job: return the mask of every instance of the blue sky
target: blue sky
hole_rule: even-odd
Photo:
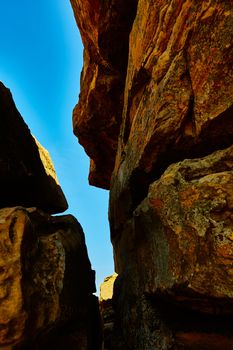
[[[82,149],[72,131],[72,110],[78,100],[80,74],[82,66],[82,45],[69,0],[41,0],[37,1],[27,0],[0,0],[0,31],[1,35],[0,52],[0,79],[11,91],[17,107],[34,135],[50,153],[54,163],[59,180],[69,204],[69,208],[67,212],[73,214],[79,221],[84,229],[89,256],[93,267],[97,273],[97,287],[106,276],[112,274],[113,270],[112,248],[110,242],[107,214],[108,210],[108,192],[88,185],[88,178],[89,160]]]

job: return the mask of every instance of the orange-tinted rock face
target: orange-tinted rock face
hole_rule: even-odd
[[[130,31],[127,70],[124,86],[124,100],[121,109],[115,108],[115,112],[119,113],[120,130],[112,125],[118,145],[113,173],[108,173],[111,177],[110,200],[110,221],[116,268],[119,275],[115,283],[114,302],[116,308],[115,331],[112,341],[111,350],[130,349],[138,350],[159,349],[163,350],[196,349],[233,349],[232,333],[233,301],[232,274],[233,243],[232,238],[233,219],[232,212],[232,176],[233,166],[232,155],[233,133],[233,6],[231,2],[215,0],[204,1],[178,0],[139,0],[133,24]],[[92,71],[91,64],[96,61],[97,53],[96,44],[93,44],[93,51],[89,49],[82,79],[81,96],[78,108],[82,133],[88,135],[92,128],[100,134],[107,131],[107,122],[101,123],[107,110],[110,117],[109,101],[107,92],[110,88],[104,80],[100,80],[106,88],[96,89],[96,85],[83,78],[89,67],[93,78],[97,70]],[[102,180],[106,174],[106,162],[100,161],[101,166],[97,166],[96,158],[99,153],[99,145],[91,149],[93,174],[102,174]],[[87,33],[82,29],[85,22],[81,19],[80,26],[84,44],[91,41],[95,43],[100,30]],[[85,110],[83,96],[98,95],[96,105],[85,97]],[[121,5],[113,9],[120,15],[115,21],[122,21]],[[112,147],[112,138],[101,145]],[[101,19],[106,27],[108,18]],[[116,39],[114,43],[116,48],[120,40]],[[89,154],[88,146],[81,141]],[[106,4],[110,12],[111,3]],[[90,3],[83,1],[83,7]],[[97,14],[96,21],[101,21]],[[95,114],[96,119],[89,118]]]
[[[23,343],[22,347],[16,347],[22,349],[65,349],[64,345],[60,347],[58,338],[62,343],[64,337],[68,343],[73,335],[73,349],[77,347],[82,341],[85,345],[82,349],[93,349],[98,347],[95,328],[98,329],[97,308],[95,304],[95,298],[92,294],[95,290],[94,275],[88,258],[82,230],[78,222],[71,216],[52,217],[33,208],[25,209],[21,207],[0,209],[0,212],[0,293],[1,298],[0,313],[0,346],[13,345]],[[63,327],[61,337],[58,330]],[[66,324],[73,324],[70,328]],[[40,334],[40,338],[36,338]]]
[[[124,85],[126,73],[128,52],[128,38],[135,12],[136,0],[119,1],[113,0],[109,2],[101,0],[90,1],[71,0],[76,20],[79,26],[84,46],[84,64],[81,77],[81,91],[78,105],[74,108],[73,118],[74,132],[78,137],[79,141],[84,147],[91,160],[89,180],[90,184],[100,187],[109,188],[110,180],[114,165],[122,114]]]
[[[233,212],[231,187],[232,183],[233,146],[226,150],[216,152],[209,156],[199,159],[187,160],[171,165],[159,179],[150,185],[148,197],[140,204],[134,212],[131,224],[127,226],[131,236],[135,235],[140,244],[134,252],[137,270],[146,295],[163,294],[178,301],[188,307],[213,314],[218,307],[218,313],[233,314],[232,264],[233,254]],[[122,255],[116,256],[117,265],[120,272],[124,272],[125,266],[121,263],[128,258],[123,256],[123,246]],[[221,164],[221,172],[219,172],[218,164]]]
[[[125,188],[131,187],[133,192],[138,192],[138,188],[143,181],[145,186],[136,201],[140,201],[146,194],[148,186],[152,181],[162,174],[168,165],[178,160],[206,155],[217,149],[228,146],[232,143],[233,135],[232,106],[233,100],[232,96],[233,86],[232,80],[233,70],[232,62],[233,56],[232,40],[233,34],[233,18],[230,3],[213,1],[204,2],[198,1],[139,1],[137,15],[130,36],[130,44],[128,69],[125,90],[125,99],[122,131],[114,175],[113,187],[114,197],[119,196]],[[117,174],[121,173],[121,180]]]

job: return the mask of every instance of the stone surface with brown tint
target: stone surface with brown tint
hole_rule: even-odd
[[[233,274],[233,193],[232,189],[233,179],[233,146],[225,150],[218,151],[206,157],[199,159],[187,160],[170,166],[158,181],[154,182],[150,187],[148,196],[136,210],[135,215],[138,222],[137,228],[143,227],[143,220],[145,220],[145,230],[148,234],[148,247],[156,242],[151,251],[157,257],[151,271],[147,269],[148,277],[152,275],[156,276],[154,284],[146,278],[149,283],[145,287],[148,293],[158,291],[176,296],[180,302],[187,299],[190,307],[196,307],[207,312],[214,312],[218,305],[218,313],[228,313],[233,314],[233,290],[232,286]],[[152,232],[147,231],[146,222],[152,222]],[[157,230],[153,238],[153,219]],[[190,293],[194,297],[193,306],[189,297]],[[148,257],[151,252],[148,248]]]
[[[20,207],[0,209],[0,295],[0,346],[11,346],[15,349],[50,349],[55,346],[59,349],[64,349],[64,337],[71,350],[81,344],[80,349],[85,350],[98,349],[98,334],[99,326],[97,302],[92,294],[95,290],[94,275],[88,258],[82,229],[78,222],[71,216],[52,217],[33,208],[27,209]]]
[[[209,154],[215,150],[232,145],[233,133],[232,104],[233,77],[233,11],[231,2],[209,1],[149,1],[139,0],[136,17],[130,35],[128,68],[125,89],[125,99],[123,115],[123,121],[112,185],[113,208],[121,202],[125,191],[132,191],[131,206],[136,206],[146,196],[149,184],[161,175],[170,163],[187,158],[197,157]]]
[[[108,29],[108,17],[99,17],[99,2],[94,3],[91,11],[89,1],[72,1],[76,6],[75,12],[80,14],[77,19],[86,49],[84,59],[80,102],[74,113],[74,121],[80,131],[79,137],[91,158],[91,177],[97,176],[93,184],[99,185],[98,179],[111,178],[109,215],[116,270],[119,274],[114,287],[115,324],[110,349],[115,350],[146,350],[153,349],[168,350],[233,349],[232,268],[232,203],[233,85],[233,7],[231,2],[215,0],[202,1],[180,0],[138,0],[136,14],[132,13],[128,57],[126,78],[124,82],[124,105],[115,104],[115,112],[119,113],[120,127],[113,127],[114,137],[118,142],[114,171],[106,171],[109,154],[102,152],[106,160],[97,162],[99,155],[99,144],[90,143],[90,133],[97,140],[96,133],[102,135],[108,128],[105,116],[112,116],[112,110],[109,106],[109,95],[110,87],[104,79],[100,80],[103,85],[98,88],[99,64],[96,57],[104,57],[100,53],[98,20]],[[121,5],[114,7],[116,21],[122,21]],[[106,143],[101,142],[108,153],[113,144],[106,138]],[[110,12],[112,2],[105,3]],[[120,37],[114,41],[115,48],[120,41]],[[113,99],[121,96],[113,91]]]
[[[28,207],[31,206],[36,206],[50,213],[54,213],[61,212],[67,209],[67,203],[63,193],[58,183],[51,159],[47,151],[35,140],[27,126],[23,120],[15,105],[10,92],[1,82],[0,84],[0,116],[1,120],[0,137],[0,208],[11,206],[16,206],[20,205]]]
[[[119,277],[116,282],[114,299],[115,311],[115,331],[112,349],[131,348],[136,350],[157,349],[225,349],[229,350],[233,348],[233,292],[232,283],[233,241],[232,237],[233,227],[232,185],[233,181],[233,146],[227,149],[219,151],[200,159],[185,160],[170,166],[159,179],[150,185],[148,197],[135,209],[131,219],[121,228],[121,234],[114,238],[115,261]]]
[[[78,137],[79,141],[84,147],[91,160],[89,180],[90,184],[100,187],[109,188],[110,181],[115,159],[116,152],[123,105],[123,99],[124,85],[127,67],[128,49],[128,38],[135,12],[137,1],[133,0],[112,0],[107,2],[102,0],[89,0],[85,1],[79,0],[71,0],[71,2],[76,20],[80,30],[84,46],[84,63],[81,78],[81,91],[78,105],[74,108],[73,118],[74,132]]]

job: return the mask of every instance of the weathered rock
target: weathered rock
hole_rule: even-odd
[[[0,138],[0,208],[11,206],[16,206],[20,205],[25,207],[36,206],[50,213],[54,213],[61,212],[67,209],[67,202],[57,180],[53,165],[48,152],[39,144],[31,134],[27,126],[16,108],[10,92],[1,82],[0,84],[0,115],[1,119]]]
[[[145,276],[145,287],[147,293],[158,291],[177,295],[179,302],[188,298],[188,307],[204,308],[204,312],[215,312],[217,308],[219,313],[233,313],[233,290],[232,286],[233,274],[233,194],[232,190],[233,178],[233,146],[225,150],[219,151],[201,159],[185,160],[177,164],[171,165],[165,172],[160,179],[150,186],[148,196],[138,208],[135,214],[139,220],[138,224],[135,224],[136,230],[140,231],[143,226],[145,235],[147,231],[149,240],[157,244],[150,250],[157,256],[154,268],[147,270],[148,276],[152,275],[157,276],[153,282]],[[152,238],[156,226],[156,237]],[[140,224],[140,219],[141,214],[143,218]],[[194,301],[190,301],[189,294]]]
[[[200,1],[149,1],[139,0],[137,15],[130,36],[129,62],[125,90],[125,99],[122,129],[112,188],[113,202],[111,211],[115,204],[120,203],[125,191],[131,191],[131,201],[127,210],[130,211],[133,205],[134,209],[147,194],[149,184],[161,175],[170,163],[187,158],[199,157],[208,154],[217,149],[226,147],[232,144],[233,134],[232,107],[233,101],[232,96],[233,86],[232,82],[233,68],[232,63],[233,47],[232,43],[233,31],[233,22],[232,5],[228,2],[209,1],[204,3]]]
[[[102,0],[89,0],[85,1],[79,0],[71,0],[76,20],[80,30],[84,46],[84,64],[81,77],[81,92],[79,102],[74,110],[73,117],[74,132],[78,137],[79,141],[84,147],[91,160],[89,180],[90,184],[100,187],[109,188],[110,181],[115,159],[116,152],[123,105],[123,99],[124,85],[127,67],[129,34],[135,14],[137,1],[133,0],[112,0],[107,2]]]
[[[233,222],[232,190],[233,176],[233,146],[225,150],[218,151],[201,159],[185,160],[169,167],[159,180],[150,185],[148,197],[135,209],[131,219],[127,221],[119,234],[114,239],[116,267],[120,277],[117,281],[115,290],[116,330],[112,349],[130,348],[139,350],[156,348],[167,349],[233,349],[233,295],[232,280],[233,242],[232,238]]]
[[[232,155],[233,133],[233,7],[231,3],[217,0],[200,1],[182,0],[138,0],[137,9],[130,35],[122,117],[117,118],[121,123],[116,159],[111,181],[109,214],[116,269],[119,274],[114,287],[115,322],[111,350],[136,350],[233,349],[232,266],[233,251],[232,242],[232,176],[233,168]],[[84,111],[83,97],[101,91],[98,96],[98,114],[94,103],[85,99],[89,108],[88,117],[83,115],[82,134],[92,132],[91,127],[100,132],[106,129],[89,117],[93,112],[98,120],[101,113],[110,115],[106,81],[102,80],[104,86],[96,90],[96,66],[93,70],[91,64],[96,63],[98,30],[93,24],[101,19],[98,15],[99,7],[86,11],[89,1],[83,1],[79,9],[85,14],[77,20],[85,44],[93,47],[85,53],[83,78],[89,76],[89,80],[82,78],[81,97],[78,108]],[[81,141],[93,160],[99,155],[99,146],[89,151],[87,145]],[[98,177],[106,175],[106,167],[98,167]],[[111,149],[112,143],[106,139],[106,143],[101,143],[107,150]],[[115,12],[121,13],[121,6],[115,6]],[[116,137],[120,130],[116,128]],[[105,6],[111,8],[111,3]]]
[[[114,321],[114,311],[112,301],[114,285],[117,275],[115,272],[114,274],[108,277],[106,277],[100,287],[100,310],[102,318],[104,334],[104,349],[102,350],[107,350],[111,348],[111,341],[113,329]]]
[[[116,283],[115,292],[115,301],[116,309],[114,331],[111,349],[118,350],[125,350],[129,349],[140,350],[156,349],[167,350],[198,350],[202,349],[209,350],[219,350],[224,349],[231,350],[233,345],[232,328],[232,316],[209,315],[205,313],[190,310],[182,306],[179,302],[175,303],[163,298],[154,296],[154,297],[141,293],[140,285],[135,282],[135,277],[127,272],[122,276],[122,280]]]
[[[103,283],[101,284],[100,289],[100,303],[103,302],[107,301],[112,299],[113,293],[114,283],[117,277],[117,273],[114,273],[114,274],[105,278]]]
[[[76,340],[73,335],[73,345],[84,344],[80,349],[84,350],[98,349],[97,336],[99,327],[97,302],[92,294],[95,290],[94,275],[88,258],[82,229],[78,222],[71,216],[52,217],[33,208],[27,209],[17,207],[0,209],[0,302],[0,346],[20,344],[19,349],[51,349],[51,342],[55,346],[59,339],[63,342],[63,346],[57,345],[57,349],[65,349],[63,338],[67,340],[69,335],[76,334]],[[36,339],[39,334],[41,339]]]

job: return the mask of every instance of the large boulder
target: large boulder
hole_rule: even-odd
[[[147,195],[149,185],[154,181],[159,178],[170,164],[188,158],[201,157],[209,154],[216,150],[228,147],[232,144],[233,136],[233,78],[233,68],[232,64],[233,54],[233,14],[231,2],[207,1],[152,1],[139,0],[138,4],[137,13],[130,36],[129,47],[129,57],[124,102],[123,119],[115,167],[112,177],[110,221],[116,227],[121,224],[117,207],[127,197],[129,202],[119,211],[127,216]]]
[[[87,254],[82,228],[75,218],[71,216],[52,217],[34,208],[27,209],[20,207],[0,209],[0,280],[0,346],[10,346],[15,349],[64,349],[67,343],[73,349],[88,350],[98,349],[100,345],[100,324],[98,313],[97,298],[91,294],[95,291],[94,271],[93,273]]]
[[[110,192],[110,221],[116,268],[119,275],[115,289],[115,301],[116,309],[114,350],[131,348],[135,350],[160,349],[233,349],[232,330],[232,292],[232,256],[233,252],[232,237],[232,148],[233,136],[232,101],[233,7],[229,2],[211,1],[149,1],[139,0],[135,20],[130,34],[129,56],[121,130]]]
[[[11,206],[23,206],[27,207],[34,206],[44,210],[49,213],[57,213],[65,211],[68,206],[63,193],[59,185],[51,159],[48,153],[31,134],[29,129],[22,118],[15,105],[9,90],[0,82],[0,117],[1,121],[0,136],[0,208]]]
[[[74,113],[74,121],[80,140],[98,169],[97,179],[91,183],[98,185],[103,179],[106,188],[111,176],[109,215],[116,270],[119,275],[115,282],[113,302],[115,309],[115,322],[111,350],[190,349],[194,350],[207,349],[233,349],[232,328],[233,309],[232,304],[232,202],[233,84],[233,7],[231,2],[215,0],[204,1],[178,0],[140,0],[126,3],[132,10],[130,19],[123,15],[121,3],[101,1],[96,2],[72,0],[85,48],[80,102]],[[111,65],[111,59],[100,52],[104,41],[109,49],[121,47],[122,37],[118,35],[118,27],[124,21],[128,22],[129,39],[128,44],[128,60],[124,59],[124,87],[117,92],[112,90],[106,79],[100,79],[100,62],[104,56]],[[110,28],[112,42],[101,40],[102,28]],[[112,115],[117,115],[118,123],[111,123],[111,133],[108,122]],[[93,137],[95,143],[86,144],[82,135],[87,139]],[[112,146],[118,142],[117,152],[112,152]],[[110,157],[114,169],[106,163]],[[100,153],[107,159],[99,162]],[[109,16],[102,16],[102,7]],[[115,137],[103,138],[107,134]],[[114,21],[110,14],[114,13]]]
[[[150,185],[148,195],[133,212],[132,219],[128,221],[115,243],[116,265],[120,278],[116,281],[115,296],[117,329],[122,331],[115,336],[115,343],[113,349],[120,349],[122,345],[117,338],[124,340],[124,345],[135,349],[159,348],[164,349],[231,349],[233,345],[232,328],[233,303],[232,274],[233,244],[232,234],[233,220],[232,192],[233,174],[233,146],[227,149],[219,151],[200,159],[185,160],[170,166],[159,179]]]

